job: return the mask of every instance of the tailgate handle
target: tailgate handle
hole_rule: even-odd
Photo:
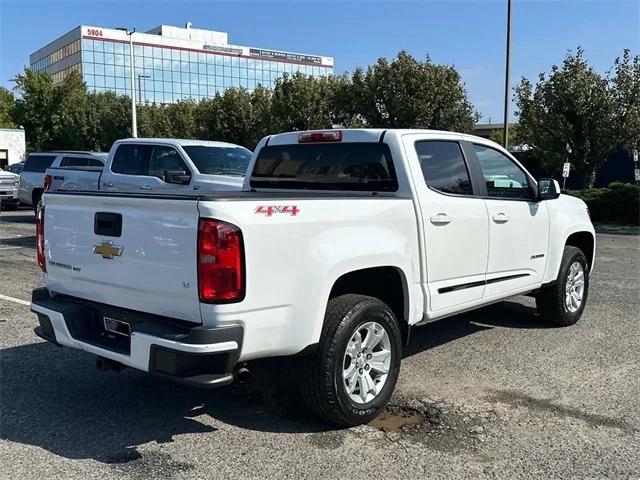
[[[122,215],[118,213],[104,212],[96,212],[94,220],[94,232],[96,235],[105,236],[120,237],[122,232]]]

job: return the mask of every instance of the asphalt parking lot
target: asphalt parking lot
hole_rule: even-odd
[[[296,373],[296,363],[265,362],[255,365],[248,383],[210,391],[194,390],[167,383],[134,371],[99,373],[91,355],[46,344],[31,332],[37,320],[26,305],[0,298],[0,478],[115,478],[440,478],[640,478],[640,236],[599,233],[596,265],[586,312],[578,325],[566,329],[548,328],[536,317],[533,300],[523,297],[415,329],[402,366],[400,380],[387,418],[373,425],[341,430],[324,425],[302,410],[287,375]],[[0,214],[0,295],[28,301],[41,276],[36,263],[33,215],[27,209]]]

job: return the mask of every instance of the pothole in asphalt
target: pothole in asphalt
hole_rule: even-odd
[[[421,443],[435,449],[449,451],[472,448],[485,441],[487,437],[484,425],[490,415],[477,416],[464,411],[460,407],[442,402],[424,399],[396,398],[368,425],[385,433],[388,439],[400,441],[405,440]]]
[[[411,425],[417,425],[423,421],[423,417],[417,413],[405,412],[407,411],[392,412],[387,409],[372,421],[368,424],[371,426],[385,432],[400,432],[402,429]]]

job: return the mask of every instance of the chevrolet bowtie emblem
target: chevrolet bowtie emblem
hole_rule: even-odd
[[[104,258],[109,259],[113,259],[114,256],[122,256],[123,247],[119,246],[114,246],[111,241],[103,241],[102,243],[94,246],[93,251],[94,254],[100,254]]]

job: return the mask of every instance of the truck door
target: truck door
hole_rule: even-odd
[[[408,135],[404,137],[404,145],[413,174],[416,193],[423,225],[423,245],[426,264],[426,279],[429,298],[429,311],[446,314],[448,310],[456,310],[467,303],[480,300],[483,295],[489,241],[487,209],[485,203],[475,190],[459,136],[442,137],[441,133],[437,136],[421,135]]]
[[[549,238],[549,219],[546,202],[536,202],[533,186],[534,181],[519,164],[500,150],[482,144],[474,143],[473,148],[486,189],[483,194],[489,215],[489,252],[487,270],[487,283],[484,295],[487,298],[494,296],[502,296],[510,291],[536,284],[542,282],[546,260]]]
[[[191,192],[192,173],[179,153],[174,147],[167,145],[125,143],[118,146],[109,168],[105,168],[101,181],[101,189],[109,191],[118,191],[160,193],[187,193]]]

